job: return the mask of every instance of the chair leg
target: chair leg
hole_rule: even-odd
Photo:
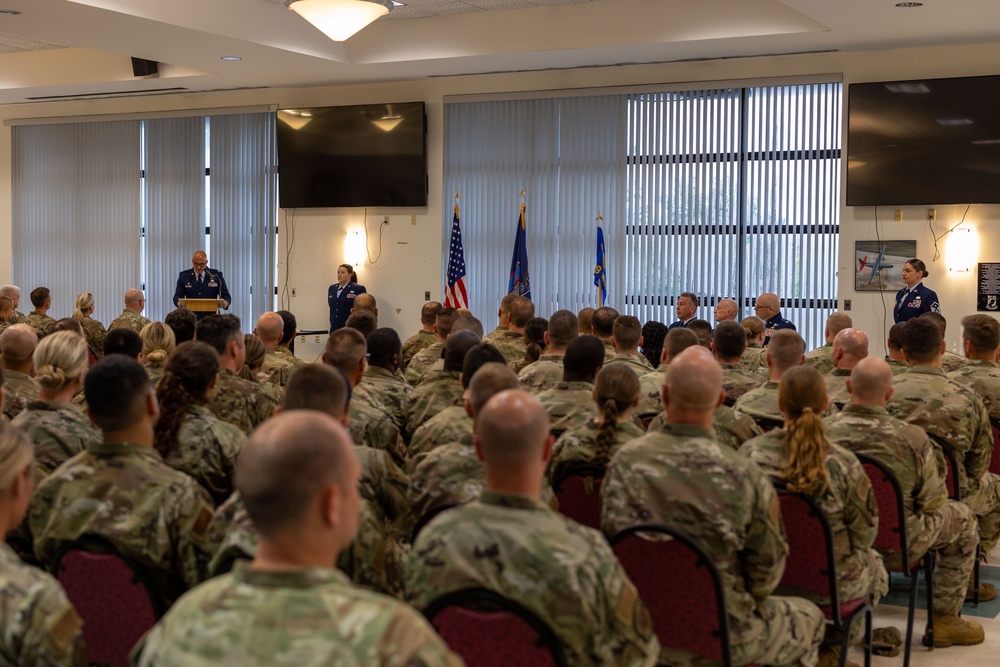
[[[865,626],[863,650],[864,650],[864,663],[865,667],[871,667],[872,647],[873,613],[871,606],[865,611]]]
[[[909,667],[910,663],[910,658],[916,602],[918,583],[919,568],[911,572],[911,585],[907,621],[907,625],[904,646],[904,656],[903,667]]]
[[[927,624],[923,642],[929,651],[934,651],[934,646],[933,612],[934,600],[933,590],[934,584],[934,570],[936,563],[935,553],[929,550],[924,557],[925,584],[927,589]]]
[[[980,603],[980,586],[981,582],[980,575],[981,553],[981,544],[977,542],[974,564],[974,598],[973,602],[975,607],[978,608]]]

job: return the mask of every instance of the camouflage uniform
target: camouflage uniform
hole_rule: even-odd
[[[640,377],[640,385],[639,402],[635,412],[642,420],[648,420],[661,413],[664,409],[662,398],[662,388],[665,382],[667,364],[661,364],[657,369]]]
[[[223,368],[219,373],[216,391],[208,407],[218,418],[236,426],[246,434],[250,434],[254,428],[268,418],[276,404],[254,383],[238,376],[229,369]]]
[[[358,445],[362,445],[387,452],[397,466],[401,467],[405,464],[406,446],[400,433],[390,418],[385,412],[373,407],[361,400],[352,400],[350,404],[348,429],[354,443]]]
[[[614,347],[612,340],[609,338],[603,338],[599,340],[601,340],[604,346],[605,350],[605,363],[609,362],[615,357],[617,353]]]
[[[971,389],[983,402],[987,410],[990,420],[1000,422],[1000,367],[997,363],[983,360],[969,360],[965,367],[947,374],[949,378]]]
[[[32,401],[38,398],[39,386],[33,377],[22,372],[6,369],[5,374],[4,387],[5,393],[3,405],[3,412],[9,419],[13,419]]]
[[[763,433],[763,431],[752,418],[744,414],[736,412],[729,406],[721,405],[716,408],[713,414],[713,429],[717,443],[730,447],[735,452],[743,443]],[[663,429],[667,423],[667,417],[666,412],[662,412],[649,423],[647,431],[652,432]]]
[[[156,593],[168,605],[186,589],[199,583],[203,578],[208,557],[206,532],[213,516],[213,508],[208,494],[190,477],[166,465],[154,449],[130,443],[88,443],[86,450],[71,459],[40,483],[34,494],[29,512],[30,531],[33,537],[35,553],[41,563],[50,563],[61,544],[89,534],[102,537],[113,543],[121,552],[149,570]]]
[[[382,523],[394,528],[394,535],[398,536],[403,535],[408,536],[410,531],[408,494],[409,478],[387,452],[362,445],[354,445],[354,451],[358,458],[361,468],[359,483],[360,496],[369,503]]]
[[[888,591],[888,577],[880,557],[873,547],[878,531],[878,508],[869,478],[861,464],[851,452],[832,443],[823,461],[827,476],[827,488],[818,495],[812,495],[828,520],[832,533],[838,591],[842,602],[846,602],[873,595],[876,600]],[[785,479],[786,460],[783,455],[783,441],[788,433],[783,429],[775,429],[743,444],[739,450],[771,477],[780,480]],[[830,599],[804,595],[818,604],[829,604]]]
[[[561,466],[571,463],[596,463],[606,466],[611,456],[624,444],[644,435],[643,430],[629,422],[623,422],[616,425],[614,442],[607,453],[607,457],[598,461],[597,440],[600,424],[593,419],[589,419],[582,424],[574,426],[563,433],[554,444],[546,475],[551,484],[560,471]]]
[[[416,386],[427,369],[437,361],[441,359],[445,347],[445,343],[436,341],[414,355],[406,367],[404,378],[410,386]]]
[[[838,410],[842,408],[850,401],[850,394],[847,389],[846,382],[852,371],[834,367],[824,378],[827,391],[832,406],[835,406]]]
[[[950,615],[960,612],[974,564],[975,552],[978,543],[977,524],[974,513],[964,504],[948,499],[944,480],[940,474],[940,452],[932,445],[924,430],[892,417],[883,407],[848,403],[843,411],[824,420],[828,438],[834,443],[858,454],[866,454],[880,461],[891,469],[899,482],[903,495],[909,555],[907,560],[914,563],[930,549],[936,550],[933,597],[935,614]],[[894,551],[882,553],[889,567],[897,570],[902,566],[900,554]]]
[[[621,364],[630,368],[639,376],[652,372],[654,368],[645,357],[640,354],[635,354],[617,353],[611,359],[605,361],[604,365]]]
[[[17,310],[14,310],[9,324],[24,323],[26,320],[26,315]]]
[[[565,648],[568,665],[654,665],[659,651],[648,612],[611,549],[598,531],[584,527],[550,509],[539,499],[484,490],[477,502],[438,515],[418,536],[412,550],[406,585],[407,599],[419,609],[425,609],[436,597],[469,587],[483,587],[512,598],[545,620]]]
[[[536,396],[549,417],[551,431],[558,435],[570,429],[580,427],[597,414],[597,408],[593,396],[593,383],[581,381],[574,381],[570,382],[560,381],[552,387],[543,391]]]
[[[295,369],[308,365],[308,362],[296,356],[289,348],[279,344],[274,353],[280,358],[291,363]]]
[[[413,390],[409,397],[406,407],[406,433],[412,436],[420,426],[447,407],[452,406],[463,405],[463,398],[464,390],[460,383],[460,371],[444,371],[435,377],[423,382]]]
[[[390,598],[354,587],[343,574],[328,568],[300,568],[284,571],[261,571],[239,564],[234,572],[212,580],[194,590],[170,610],[134,651],[132,664],[138,667],[161,665],[209,666],[222,663],[253,667],[356,665],[396,667],[438,667],[462,665],[461,658],[451,653],[430,625],[417,612]]]
[[[750,390],[760,387],[763,382],[760,375],[750,372],[744,369],[741,364],[720,363],[723,373],[723,389],[726,394],[726,403],[731,405],[742,396]]]
[[[81,412],[70,403],[58,401],[44,401],[39,400],[28,403],[26,409],[11,422],[30,438],[35,446],[35,462],[36,478],[40,480],[46,477],[65,461],[83,451],[89,443],[101,442],[101,433]]]
[[[284,359],[272,350],[266,350],[263,364],[257,376],[257,381],[261,383],[270,383],[280,387],[285,387],[295,367],[292,363]]]
[[[399,373],[393,373],[387,369],[376,366],[368,365],[365,369],[361,380],[354,388],[354,395],[363,399],[371,405],[378,405],[387,412],[400,432],[405,431],[405,408],[412,389]]]
[[[906,372],[909,370],[909,365],[906,361],[889,359],[887,361],[891,369],[894,376],[897,376]]]
[[[749,344],[741,357],[741,365],[749,372],[767,374],[768,368],[766,362],[766,350],[758,344]]]
[[[44,313],[40,313],[36,311],[32,311],[24,318],[24,323],[34,328],[39,339],[43,338],[51,333],[56,321],[55,319]]]
[[[148,361],[143,363],[143,367],[146,372],[151,384],[155,389],[159,384],[166,372],[165,365],[151,365]]]
[[[34,666],[77,665],[84,664],[84,648],[82,638],[82,621],[57,580],[41,570],[25,564],[7,544],[0,540],[0,664],[19,667]]]
[[[145,326],[150,323],[150,320],[139,313],[126,307],[119,316],[113,320],[108,326],[108,332],[117,328],[128,328],[140,333]]]
[[[448,443],[459,442],[466,445],[473,446],[473,420],[467,413],[464,404],[450,406],[432,417],[419,427],[413,434],[407,452],[409,458],[408,467],[414,467],[415,463],[437,447]]]
[[[514,333],[508,330],[501,332],[493,332],[483,339],[483,342],[492,344],[503,356],[508,365],[513,364],[525,358],[526,350],[526,345],[523,332]]]
[[[86,341],[97,358],[99,359],[103,357],[104,338],[106,334],[106,329],[102,323],[90,317],[84,317],[83,328]]]
[[[626,444],[613,458],[602,486],[602,528],[609,537],[630,526],[650,522],[663,523],[682,530],[698,542],[718,568],[726,596],[733,664],[815,665],[824,627],[824,615],[813,603],[799,598],[770,595],[781,579],[788,550],[775,491],[763,472],[754,463],[717,443],[709,430],[691,426],[668,424],[663,429]],[[668,646],[661,657],[669,658]]]
[[[947,374],[949,374],[959,370],[967,365],[967,358],[947,350],[942,354],[941,361],[941,369]]]
[[[814,368],[820,373],[825,375],[834,369],[835,365],[832,358],[833,346],[833,342],[827,342],[822,347],[814,349],[805,354],[805,364]]]
[[[746,393],[737,400],[733,407],[735,411],[749,416],[765,430],[779,426],[784,423],[784,417],[778,406],[778,400],[779,382],[768,380],[757,388]]]
[[[564,354],[542,354],[537,362],[527,365],[519,374],[520,387],[525,391],[536,395],[562,381],[564,371],[563,364]]]
[[[413,357],[419,352],[433,344],[436,340],[435,332],[422,329],[415,334],[404,341],[401,350],[401,357],[400,368],[405,371]]]
[[[224,502],[233,492],[233,479],[236,459],[246,439],[242,431],[231,424],[221,421],[207,408],[193,404],[188,408],[179,428],[176,441],[170,445],[164,460],[168,465],[191,476],[210,494],[216,503]]]
[[[432,509],[440,505],[468,502],[479,496],[485,484],[485,475],[482,464],[473,446],[457,442],[439,446],[420,458],[411,472],[409,481],[410,523],[415,524]]]

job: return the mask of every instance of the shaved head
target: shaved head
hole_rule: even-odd
[[[772,308],[776,310],[780,310],[780,301],[777,295],[773,293],[764,293],[759,296],[756,301],[756,304],[763,307]]]
[[[543,407],[534,397],[520,390],[512,389],[500,392],[489,399],[477,416],[477,432],[486,467],[524,464],[536,460],[541,461],[544,448],[549,435],[550,425],[548,417]]]
[[[144,302],[144,296],[142,291],[136,288],[131,288],[125,292],[124,300],[126,307],[133,308],[140,305]]]
[[[736,301],[731,299],[721,299],[718,303],[715,309],[715,316],[716,322],[731,321],[737,320],[739,307]]]
[[[353,308],[355,311],[360,310],[366,310],[376,314],[377,310],[377,306],[375,297],[368,293],[358,294],[353,303]]]
[[[664,386],[664,403],[670,407],[699,412],[712,412],[719,404],[722,391],[722,369],[710,351],[698,345],[694,345],[684,350],[672,359],[666,371]]]
[[[855,403],[885,405],[893,382],[892,368],[882,359],[875,357],[869,357],[859,361],[854,367],[849,378],[848,388],[851,394],[851,401]]]
[[[266,347],[274,348],[281,339],[284,328],[284,323],[280,315],[276,312],[266,312],[259,317],[255,330],[255,334],[264,343]]]
[[[5,367],[16,369],[30,362],[34,351],[38,343],[38,338],[34,329],[29,325],[21,323],[9,326],[0,336],[0,351]]]
[[[867,357],[869,344],[867,334],[860,329],[848,328],[840,331],[833,340],[833,358],[837,368],[851,369],[858,361]]]

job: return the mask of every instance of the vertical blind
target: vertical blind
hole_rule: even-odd
[[[547,189],[528,194],[528,254],[536,312],[546,316],[559,308],[594,306],[595,224],[597,209],[604,215],[610,306],[643,320],[673,321],[676,297],[688,290],[700,296],[698,316],[712,321],[712,307],[722,298],[735,298],[747,316],[758,294],[775,291],[782,300],[784,315],[795,322],[810,348],[821,344],[825,317],[836,308],[842,85],[830,83],[497,102],[448,103],[445,109],[445,195],[462,192],[463,228],[470,299],[476,314],[492,313],[505,292],[513,237],[518,181]],[[531,203],[539,198],[546,203],[533,219]]]

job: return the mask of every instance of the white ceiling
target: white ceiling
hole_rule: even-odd
[[[342,44],[332,41],[276,0],[0,0],[0,10],[18,10],[21,15],[0,14],[0,105],[71,96],[126,95],[141,91],[202,90],[329,85],[505,71],[531,70],[826,51],[870,50],[939,44],[995,42],[1000,34],[1000,16],[995,0],[924,0],[924,6],[908,10],[895,7],[896,0],[412,0]],[[129,56],[160,62],[158,76],[133,78]],[[241,58],[237,63],[220,60],[230,54]]]

